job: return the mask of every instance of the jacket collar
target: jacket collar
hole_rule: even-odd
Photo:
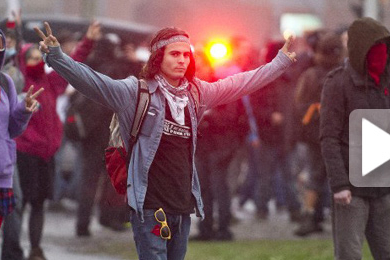
[[[365,86],[365,82],[362,76],[352,67],[348,58],[347,58],[344,64],[345,69],[349,72],[349,74],[353,82],[354,86]]]
[[[146,80],[149,90],[150,93],[154,93],[157,90],[158,86],[158,82],[154,79],[149,79],[147,80]]]
[[[149,90],[149,93],[153,93],[157,90],[158,86],[158,82],[154,79],[147,79],[146,82],[148,86]]]

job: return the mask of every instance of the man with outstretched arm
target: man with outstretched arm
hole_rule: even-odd
[[[273,61],[252,71],[245,72],[211,83],[199,80],[195,76],[195,62],[191,48],[188,33],[176,28],[164,28],[156,33],[150,44],[151,55],[139,78],[146,80],[151,97],[151,101],[137,142],[132,150],[128,174],[127,200],[131,208],[130,217],[139,259],[184,259],[186,252],[191,220],[189,215],[195,212],[200,218],[204,216],[198,176],[195,167],[194,155],[196,147],[198,123],[206,110],[219,105],[231,102],[268,84],[284,72],[295,60],[296,54],[288,52],[293,38],[288,39]],[[46,62],[78,90],[88,97],[110,108],[118,114],[122,140],[129,140],[129,131],[133,121],[137,102],[138,78],[131,76],[122,80],[114,80],[107,76],[94,71],[86,65],[76,62],[61,51],[60,44],[53,35],[48,23],[45,23],[46,35],[36,27],[36,32],[41,37],[40,48],[46,55]],[[125,142],[126,150],[129,143]]]

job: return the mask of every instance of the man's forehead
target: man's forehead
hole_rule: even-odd
[[[167,45],[165,50],[169,52],[172,51],[188,52],[192,51],[191,50],[190,44],[189,44],[185,42],[176,42]]]

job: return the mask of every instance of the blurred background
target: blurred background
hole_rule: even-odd
[[[355,18],[361,16],[370,16],[381,21],[386,25],[390,25],[390,0],[289,0],[200,0],[194,1],[162,0],[69,0],[65,1],[57,0],[0,0],[0,17],[10,16],[12,9],[22,8],[24,18],[32,17],[51,18],[49,17],[63,18],[69,21],[78,18],[90,19],[95,18],[103,18],[118,21],[127,22],[129,27],[134,23],[145,25],[144,29],[154,26],[158,27],[169,26],[176,26],[189,32],[193,41],[206,41],[214,37],[228,37],[234,35],[240,35],[250,39],[256,45],[261,45],[271,39],[279,38],[285,29],[292,29],[298,37],[303,34],[305,30],[321,27],[336,29],[347,25]]]
[[[297,36],[293,47],[298,55],[298,62],[275,82],[270,91],[265,88],[248,100],[210,112],[199,128],[210,137],[199,140],[197,168],[207,168],[205,156],[230,149],[233,156],[223,163],[223,175],[216,183],[225,183],[226,187],[209,186],[212,191],[220,194],[231,193],[231,202],[225,197],[229,218],[225,226],[227,234],[213,239],[219,243],[197,243],[211,238],[200,236],[198,220],[194,219],[187,259],[332,259],[329,188],[323,183],[323,194],[318,207],[319,218],[313,227],[303,232],[296,232],[305,219],[301,215],[305,189],[310,174],[307,148],[301,138],[300,120],[296,120],[297,106],[293,97],[297,92],[298,79],[305,70],[319,64],[315,57],[322,55],[329,56],[329,49],[338,54],[337,58],[344,58],[346,51],[345,31],[356,18],[368,16],[378,20],[390,29],[390,0],[180,0],[0,0],[0,28],[5,29],[16,18],[14,14],[21,10],[21,22],[22,42],[39,42],[33,30],[35,26],[43,28],[43,22],[48,20],[64,51],[71,50],[82,37],[93,19],[99,20],[104,37],[99,39],[86,63],[96,70],[118,79],[138,74],[149,56],[148,43],[155,32],[162,27],[171,26],[179,27],[189,33],[197,65],[197,78],[208,81],[214,81],[235,73],[255,68],[271,60],[283,44],[283,39],[291,35]],[[88,174],[81,170],[79,144],[75,144],[65,135],[61,147],[55,156],[56,163],[53,199],[49,202],[43,244],[46,254],[53,259],[99,260],[136,258],[134,243],[128,233],[129,228],[126,207],[121,197],[119,206],[112,202],[119,200],[105,190],[112,189],[103,167],[93,178],[101,180],[87,190],[92,192],[91,199],[100,210],[91,211],[91,224],[81,233],[76,223],[76,213],[81,195],[77,194],[80,180]],[[64,125],[70,107],[77,96],[73,90],[57,100],[57,111]],[[107,113],[107,120],[103,120],[102,108],[91,106],[88,117],[93,111],[101,128],[107,130],[111,114]],[[334,46],[324,38],[325,32],[331,32],[341,39],[343,46]],[[21,246],[26,254],[28,246],[27,229],[23,227]],[[198,172],[205,177],[216,171],[212,168]],[[233,116],[221,123],[219,115],[224,113]],[[104,149],[109,141],[100,137],[99,141]],[[83,100],[80,106],[84,109],[91,101]],[[98,137],[91,136],[89,141],[97,143]],[[101,162],[101,155],[97,154],[94,162]],[[364,256],[368,257],[369,251],[366,245]],[[263,154],[272,154],[269,161]],[[269,165],[270,171],[264,171],[265,165]],[[218,219],[215,223],[221,226],[222,220]],[[213,217],[220,214],[212,213],[207,215]],[[322,223],[324,228],[318,228],[318,223]],[[208,195],[202,190],[203,199]],[[106,216],[101,213],[107,212],[112,215]],[[257,124],[257,129],[252,129],[253,124]],[[245,256],[236,252],[247,252]]]
[[[190,33],[192,44],[209,48],[205,51],[210,51],[212,43],[222,43],[227,50],[221,50],[228,57],[231,46],[227,46],[232,37],[247,38],[256,49],[263,49],[269,41],[283,40],[283,34],[295,34],[298,43],[295,47],[297,52],[303,51],[305,47],[304,40],[305,34],[323,28],[333,31],[343,31],[356,18],[366,16],[374,18],[389,26],[390,22],[390,0],[293,0],[289,1],[279,0],[204,0],[190,1],[168,0],[70,0],[66,1],[56,0],[0,0],[0,17],[2,21],[7,18],[12,19],[12,10],[22,9],[24,27],[23,34],[25,41],[39,41],[32,29],[36,25],[41,26],[44,20],[50,21],[54,29],[68,29],[74,32],[85,32],[91,19],[98,19],[103,25],[103,30],[118,35],[122,46],[129,42],[138,45],[147,43],[151,34],[159,28],[166,26],[176,26]],[[145,52],[141,51],[144,59],[146,59]]]

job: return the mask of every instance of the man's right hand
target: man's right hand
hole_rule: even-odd
[[[37,27],[34,27],[34,30],[42,40],[42,41],[39,42],[40,50],[45,53],[49,53],[49,48],[47,47],[56,47],[60,46],[60,44],[56,38],[52,35],[52,31],[48,22],[44,22],[44,26],[46,30],[47,36]]]
[[[293,35],[290,35],[287,39],[285,43],[281,49],[281,51],[289,57],[291,61],[295,62],[297,61],[296,56],[297,56],[295,52],[291,52],[289,51],[294,40],[294,39]]]
[[[335,203],[337,203],[343,205],[349,205],[352,199],[351,191],[349,190],[343,190],[341,191],[336,193],[335,192],[333,196]]]

